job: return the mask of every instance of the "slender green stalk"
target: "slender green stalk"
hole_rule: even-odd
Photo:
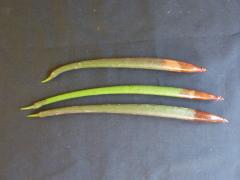
[[[68,114],[85,113],[104,113],[123,114],[138,115],[151,116],[178,119],[192,121],[219,122],[225,123],[229,122],[225,119],[221,117],[211,114],[187,108],[170,106],[162,105],[138,104],[108,104],[106,105],[91,105],[77,106],[60,108],[49,110],[43,111],[36,114],[29,115],[28,117],[44,117],[60,115]]]
[[[166,71],[181,72],[202,72],[206,71],[206,69],[198,66],[180,61],[158,58],[141,58],[137,57],[139,58],[107,58],[92,60],[87,60],[69,64],[64,65],[58,68],[51,72],[51,73],[46,79],[41,82],[45,83],[53,79],[59,75],[65,72],[73,70],[88,68],[124,68],[139,69],[160,70]]]
[[[206,93],[198,91],[185,89],[181,88],[172,87],[156,86],[133,85],[128,85],[130,86],[122,85],[124,86],[117,86],[103,87],[76,91],[58,95],[39,101],[30,106],[21,108],[22,110],[35,109],[42,107],[42,106],[70,99],[89,96],[103,95],[116,94],[132,94],[151,95],[164,96],[180,98],[196,99],[205,100],[217,100],[221,99],[221,97]]]

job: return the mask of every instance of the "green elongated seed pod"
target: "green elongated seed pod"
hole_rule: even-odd
[[[206,71],[206,69],[189,63],[186,63],[181,61],[159,58],[140,57],[136,58],[107,58],[91,60],[87,60],[73,63],[64,65],[58,68],[51,72],[51,73],[46,79],[41,82],[45,83],[53,79],[59,75],[65,72],[73,70],[88,68],[123,68],[140,69],[159,70],[177,72],[185,72],[189,73],[194,72],[202,72]]]
[[[118,94],[135,94],[150,95],[165,96],[181,98],[195,99],[204,100],[220,100],[223,98],[220,96],[215,96],[215,95],[199,91],[173,87],[156,86],[134,85],[125,85],[121,86],[116,86],[104,87],[89,89],[75,91],[55,96],[39,101],[30,106],[21,108],[23,110],[32,109],[36,109],[46,105],[70,99],[82,97],[99,95]]]
[[[192,121],[201,121],[208,122],[225,123],[229,122],[227,120],[221,117],[208,113],[187,108],[161,105],[139,104],[109,104],[105,105],[88,105],[68,107],[60,108],[49,110],[43,111],[36,114],[29,115],[28,117],[44,117],[60,115],[68,114],[85,113],[104,113],[123,114],[138,115],[151,116],[169,118]]]

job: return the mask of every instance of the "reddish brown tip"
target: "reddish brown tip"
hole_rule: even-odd
[[[197,111],[196,109],[195,114],[195,120],[198,121],[213,123],[228,123],[230,122],[226,119],[222,117],[216,115],[201,111]]]
[[[207,94],[209,95],[205,96],[206,100],[220,101],[224,100],[225,99],[221,96],[217,96],[212,94]]]
[[[179,64],[182,70],[182,72],[205,72],[208,70],[206,68],[198,66],[193,64],[182,62],[179,63]]]
[[[161,65],[167,70],[175,72],[193,73],[196,72],[205,72],[206,70],[206,68],[200,67],[196,65],[184,62],[185,61],[179,61],[168,59],[164,59],[161,61]]]
[[[213,94],[208,93],[200,91],[193,90],[187,89],[183,89],[181,93],[182,96],[188,98],[199,100],[211,100],[218,101],[223,100],[225,99],[221,96],[217,96]]]

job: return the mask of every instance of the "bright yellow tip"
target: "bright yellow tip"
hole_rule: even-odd
[[[26,117],[31,118],[35,118],[40,116],[37,114],[31,114]]]
[[[51,77],[47,77],[45,80],[41,81],[41,83],[45,83],[50,81],[52,78]]]

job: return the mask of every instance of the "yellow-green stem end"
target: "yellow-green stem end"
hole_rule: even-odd
[[[49,82],[52,78],[50,76],[48,77],[44,80],[41,81],[41,83],[45,83]]]
[[[37,114],[31,114],[26,117],[31,118],[35,118],[40,116]]]
[[[22,106],[21,110],[27,110],[34,109],[34,106],[32,104],[31,106],[23,107]]]

